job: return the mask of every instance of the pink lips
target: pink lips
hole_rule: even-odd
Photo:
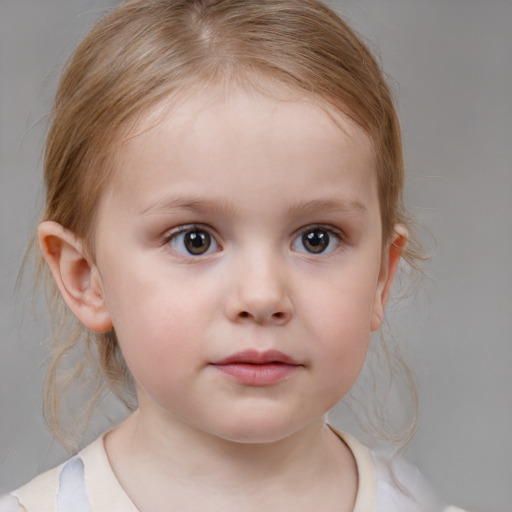
[[[251,386],[268,386],[276,384],[284,380],[293,372],[302,367],[302,365],[287,355],[278,351],[272,350],[261,352],[254,350],[246,350],[229,356],[223,359],[210,364],[217,369],[233,377],[238,381],[243,384]]]

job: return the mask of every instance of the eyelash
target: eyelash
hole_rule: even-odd
[[[171,245],[175,251],[186,257],[196,258],[202,256],[206,256],[214,252],[218,252],[222,248],[217,239],[211,232],[211,228],[197,224],[191,224],[178,227],[165,235],[162,241],[162,245]],[[313,256],[320,255],[327,255],[337,250],[343,243],[345,238],[342,232],[330,226],[318,224],[316,225],[308,225],[298,231],[292,240],[291,248],[299,252]],[[188,240],[183,240],[181,244],[191,243],[192,247],[184,247],[179,250],[176,246],[179,242],[180,235],[193,234],[195,233],[205,233],[207,236],[192,237]],[[311,236],[309,241],[312,242],[311,249],[316,245],[321,249],[317,252],[304,248],[307,241],[304,236],[309,233],[313,234],[316,230],[317,236],[315,240]],[[200,250],[194,254],[193,249],[193,245],[196,239],[199,243],[196,247]],[[206,241],[207,245],[205,251],[201,252],[200,244]],[[297,243],[302,243],[304,250],[297,248]],[[336,246],[331,247],[333,243],[332,237]],[[324,232],[319,237],[318,232]],[[323,238],[326,233],[327,238]],[[214,250],[210,250],[212,245]]]

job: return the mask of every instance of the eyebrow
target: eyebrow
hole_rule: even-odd
[[[322,198],[303,202],[298,202],[290,206],[288,210],[290,214],[300,215],[307,214],[325,214],[339,212],[350,214],[366,215],[368,211],[365,205],[360,200],[349,198]]]
[[[237,210],[234,205],[227,201],[223,200],[218,200],[189,195],[181,195],[166,197],[149,206],[139,211],[139,215],[156,214],[160,214],[179,209],[190,210],[197,212],[204,212],[224,214],[237,215]]]

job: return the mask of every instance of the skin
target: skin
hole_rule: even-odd
[[[59,225],[48,220],[39,226],[40,243],[67,304],[88,328],[100,332],[115,328],[125,359],[136,381],[140,409],[105,437],[107,454],[120,483],[140,510],[160,509],[171,502],[181,510],[292,510],[352,510],[357,488],[357,471],[350,450],[325,426],[325,414],[351,389],[364,361],[371,333],[379,328],[405,236],[399,226],[392,240],[383,242],[374,156],[371,141],[354,122],[335,113],[336,123],[323,109],[309,101],[281,101],[237,90],[228,97],[192,98],[154,122],[156,110],[141,122],[138,135],[128,140],[119,152],[117,173],[100,200],[94,259],[88,258],[79,239]],[[281,381],[270,385],[247,385],[211,364],[244,349],[281,351],[297,363]],[[185,243],[190,232],[211,239],[205,253],[192,256]],[[316,253],[304,241],[304,233],[330,239],[323,251]]]

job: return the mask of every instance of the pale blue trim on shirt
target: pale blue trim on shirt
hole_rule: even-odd
[[[79,458],[75,457],[65,464],[61,472],[59,480],[59,489],[57,499],[57,508],[58,512],[92,512],[91,504],[88,498],[85,483],[84,462]]]

